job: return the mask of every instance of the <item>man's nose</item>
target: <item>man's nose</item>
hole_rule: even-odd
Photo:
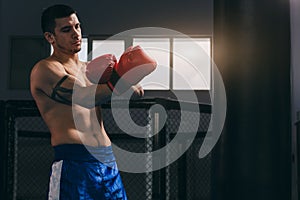
[[[73,33],[72,34],[74,38],[76,38],[80,36],[81,36],[81,32],[80,29],[73,28]]]

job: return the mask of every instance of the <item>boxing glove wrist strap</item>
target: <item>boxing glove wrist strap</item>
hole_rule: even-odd
[[[130,88],[130,84],[126,82],[123,78],[119,76],[117,72],[116,72],[114,68],[111,75],[111,76],[108,82],[107,83],[107,84],[111,91],[117,93],[115,94],[119,95],[125,92]],[[117,85],[117,89],[116,87]]]

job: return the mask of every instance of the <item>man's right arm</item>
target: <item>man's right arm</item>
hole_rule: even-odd
[[[92,108],[105,102],[109,100],[111,96],[111,91],[106,84],[93,84],[87,85],[74,76],[69,75],[65,72],[63,67],[58,64],[54,64],[50,62],[46,61],[41,61],[34,67],[31,73],[31,90],[34,97],[37,92],[41,92],[50,98],[58,102],[67,104],[71,105],[72,103],[80,105],[87,108]],[[61,80],[64,78],[66,80]]]

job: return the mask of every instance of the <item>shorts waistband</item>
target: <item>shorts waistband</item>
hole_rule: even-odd
[[[62,160],[86,161],[99,161],[105,163],[107,163],[115,161],[115,158],[113,153],[112,146],[101,146],[97,147],[89,146],[81,144],[61,144],[63,145],[58,145],[53,147],[54,149],[54,156],[55,161]]]

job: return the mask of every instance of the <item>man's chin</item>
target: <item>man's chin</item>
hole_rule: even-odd
[[[72,53],[73,51],[73,53],[77,53],[81,51],[81,48],[77,48],[79,49],[73,49]]]

